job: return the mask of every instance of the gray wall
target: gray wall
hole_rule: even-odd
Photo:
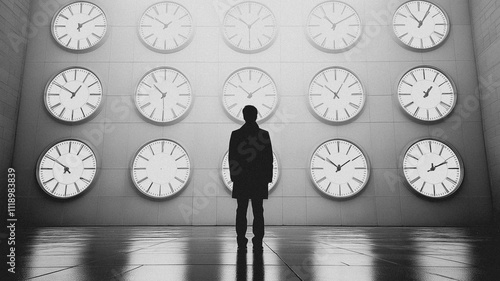
[[[38,28],[37,36],[29,41],[14,165],[18,168],[24,223],[32,225],[129,225],[133,224],[164,225],[233,225],[236,203],[224,187],[218,173],[219,164],[228,145],[230,131],[240,127],[227,117],[222,106],[221,91],[224,81],[233,70],[245,66],[257,66],[267,71],[277,83],[280,99],[277,112],[261,126],[270,131],[274,147],[282,166],[280,182],[265,203],[266,223],[274,225],[468,225],[489,223],[492,213],[491,199],[482,129],[482,120],[478,104],[465,104],[470,98],[474,99],[478,86],[467,0],[436,0],[449,14],[452,24],[450,36],[443,46],[431,52],[419,53],[404,49],[392,39],[390,22],[394,11],[403,0],[390,1],[382,0],[346,1],[356,8],[365,24],[365,35],[356,47],[342,54],[326,54],[313,47],[305,38],[303,25],[308,12],[323,0],[308,1],[296,0],[266,1],[277,17],[280,27],[278,38],[270,48],[258,54],[248,55],[235,52],[224,43],[219,28],[219,8],[214,7],[212,0],[180,0],[191,12],[198,24],[193,42],[181,52],[165,55],[154,53],[142,45],[137,34],[137,22],[143,11],[156,0],[140,1],[136,0],[116,1],[95,0],[107,13],[111,25],[109,37],[99,49],[85,54],[68,53],[57,46],[50,34],[49,21]],[[458,149],[465,161],[466,175],[460,191],[448,200],[434,202],[417,197],[404,186],[398,174],[398,162],[404,147],[416,138],[434,136],[445,139]],[[82,196],[68,201],[53,200],[42,191],[35,179],[36,162],[44,148],[54,141],[66,137],[80,137],[96,146],[101,160],[101,172],[96,185]],[[138,195],[130,179],[128,167],[134,153],[144,143],[158,137],[171,138],[181,143],[191,156],[194,167],[191,183],[179,196],[167,201],[152,201]],[[362,146],[369,156],[372,166],[371,180],[361,195],[346,201],[334,201],[319,195],[308,177],[308,166],[311,153],[322,141],[335,137],[349,138]],[[438,124],[426,125],[416,123],[403,114],[394,96],[398,79],[409,69],[422,64],[435,66],[445,71],[457,84],[459,96],[458,105],[450,118]],[[172,126],[160,127],[143,122],[131,101],[135,86],[145,72],[159,65],[172,66],[182,71],[192,83],[194,90],[194,106],[185,120]],[[44,87],[52,75],[69,66],[84,66],[94,71],[103,82],[105,94],[104,108],[95,119],[77,126],[69,126],[55,122],[45,110],[42,99]],[[368,94],[366,106],[360,117],[352,123],[340,126],[331,126],[318,121],[308,110],[306,95],[309,82],[320,69],[334,65],[348,68],[359,76]],[[32,14],[45,11],[39,4],[46,1],[33,1]]]
[[[12,166],[12,162],[14,151],[15,137],[22,81],[23,70],[27,44],[27,29],[29,10],[29,0],[2,0],[0,3],[0,172],[0,180],[2,187],[6,187],[7,177],[7,169]],[[0,192],[1,201],[0,206],[4,206],[6,202],[6,188],[2,188]],[[2,212],[2,219],[6,212]]]
[[[480,87],[482,116],[488,163],[496,221],[500,223],[500,2],[493,0],[470,0],[471,14],[475,47],[475,51]]]

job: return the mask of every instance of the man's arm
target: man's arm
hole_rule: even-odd
[[[232,132],[229,145],[228,161],[231,180],[234,182],[239,177],[237,176],[241,174],[242,169],[239,163],[237,155],[238,153],[237,149],[238,143],[237,139],[234,132]]]
[[[273,154],[271,140],[268,132],[266,131],[264,135],[265,142],[264,143],[264,147],[265,145],[263,152],[264,163],[263,163],[266,175],[266,178],[267,182],[272,182],[273,168]]]

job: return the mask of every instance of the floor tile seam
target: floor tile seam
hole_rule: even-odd
[[[385,259],[380,258],[371,256],[367,254],[363,253],[348,249],[340,247],[333,246],[333,247],[355,253],[361,255],[365,256],[382,261],[396,265],[401,265],[395,262],[390,261]],[[331,246],[332,246],[332,245],[325,242],[319,241],[316,242],[318,243],[325,244]]]
[[[75,266],[66,267],[59,270],[57,270],[52,272],[46,273],[39,275],[27,278],[26,280],[32,280],[36,278],[38,278],[49,275],[60,272],[77,267],[80,265],[73,265]],[[46,266],[45,268],[47,268]]]
[[[296,276],[299,280],[304,281],[291,267],[291,266],[287,264],[283,258],[276,252],[265,242],[263,242],[264,244],[265,245],[277,256],[290,271]]]

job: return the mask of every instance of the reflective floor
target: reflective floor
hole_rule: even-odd
[[[500,253],[499,232],[490,229],[480,228],[402,228],[348,227],[267,227],[263,254],[253,254],[250,243],[248,253],[237,254],[234,227],[62,227],[25,230],[17,245],[19,250],[16,278],[20,280],[169,280],[177,281],[190,280],[364,280],[500,280]],[[251,237],[251,227],[247,237]]]

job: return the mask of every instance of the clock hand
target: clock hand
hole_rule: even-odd
[[[348,16],[345,18],[335,23],[334,24],[334,29],[333,27],[334,31],[336,26],[337,25],[342,22],[348,19],[354,15],[353,13],[352,15]]]
[[[242,22],[249,28],[250,28],[250,25],[245,21],[239,17],[238,19],[237,17],[238,20]]]
[[[330,29],[335,30],[336,26],[336,24],[334,23],[325,15],[323,18],[330,22],[332,24],[332,28]]]
[[[439,164],[435,166],[434,165],[434,170],[439,167],[445,164],[447,164],[446,160],[445,162]]]
[[[423,23],[424,21],[428,15],[429,15],[431,6],[429,4],[429,8],[423,18],[419,23],[418,29],[419,28],[423,25]]]
[[[72,96],[69,98],[73,99],[71,98],[75,97],[76,93],[79,91],[82,86],[81,84],[80,87],[74,92],[72,92]]]
[[[326,88],[334,94],[334,99],[337,98],[339,98],[340,99],[338,95],[339,94],[335,92],[330,88],[326,85],[325,86]]]
[[[244,91],[247,95],[247,98],[251,98],[253,94],[254,93],[251,93],[246,90],[240,85],[238,87]]]
[[[160,90],[156,85],[153,86],[160,92],[162,96],[161,99],[164,99],[167,93],[166,91],[165,93]]]
[[[63,174],[67,172],[70,173],[71,173],[69,169],[70,168],[66,166],[56,159],[49,156],[48,158],[60,165],[64,168],[64,170]]]
[[[260,87],[254,91],[250,93],[249,94],[250,99],[253,95],[254,94],[260,90],[261,89],[263,88],[261,87]]]
[[[341,168],[351,161],[352,160],[349,160],[347,161],[343,164],[339,167]]]
[[[436,168],[433,163],[431,163],[431,167],[427,172],[435,171],[435,167]]]
[[[432,86],[426,91],[424,91],[424,98],[428,97],[430,93],[431,89],[432,91],[433,86]]]
[[[334,163],[328,158],[326,158],[327,162],[331,163],[333,165],[337,168],[337,172],[339,170],[339,166]]]
[[[87,23],[97,18],[103,14],[100,14],[96,16],[95,17],[84,22],[80,24],[79,22],[77,29],[80,33],[81,26],[82,27]]]
[[[258,21],[260,20],[260,17],[255,20],[255,21],[248,25],[249,29]]]
[[[420,22],[414,15],[410,10],[407,5],[406,7],[407,9],[410,14],[414,20],[418,22],[419,24],[419,29],[421,25]]]

